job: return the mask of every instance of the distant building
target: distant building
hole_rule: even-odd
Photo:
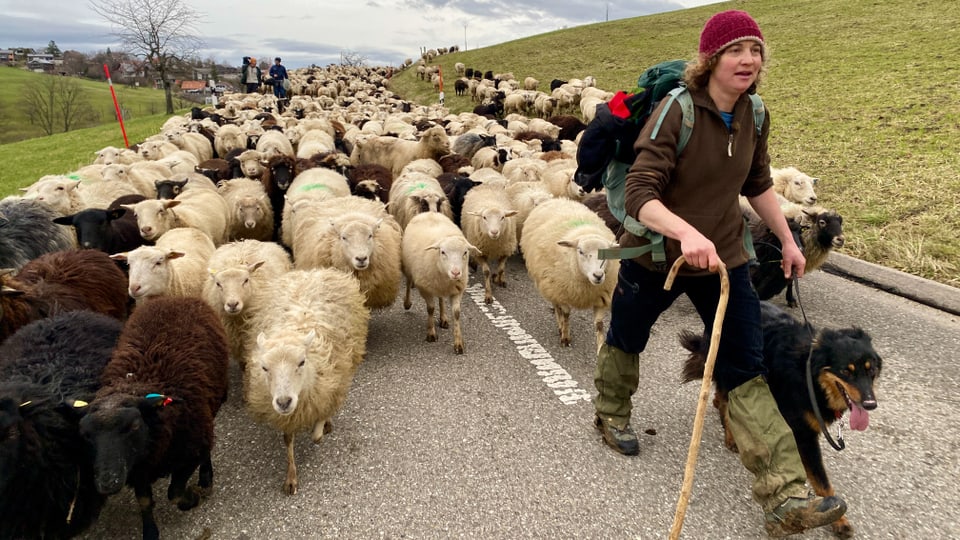
[[[12,50],[4,49],[0,49],[0,64],[8,65],[15,62],[15,52]]]
[[[180,82],[180,90],[184,92],[193,93],[200,93],[205,89],[207,85],[206,81],[202,80],[184,80]]]

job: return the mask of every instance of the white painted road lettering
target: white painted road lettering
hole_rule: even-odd
[[[520,357],[528,361],[537,369],[536,373],[548,388],[552,390],[561,402],[568,405],[592,401],[590,393],[584,389],[579,387],[579,383],[561,366],[557,364],[550,353],[521,327],[519,322],[513,316],[506,313],[506,309],[494,299],[493,303],[489,305],[484,303],[485,293],[483,283],[478,283],[468,287],[465,291],[493,325],[500,330],[513,342]]]

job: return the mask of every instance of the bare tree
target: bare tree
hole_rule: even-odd
[[[358,52],[348,50],[341,53],[341,65],[353,67],[362,67],[366,65],[368,58],[362,54]]]
[[[74,78],[48,75],[25,84],[21,99],[23,108],[31,122],[38,125],[46,135],[52,135],[58,126],[62,126],[64,133],[73,129],[79,124],[90,118],[92,113],[79,81]]]
[[[187,58],[194,57],[203,44],[196,31],[195,25],[199,20],[199,15],[182,0],[90,0],[90,6],[98,14],[115,27],[113,34],[120,39],[123,46],[131,54],[144,59],[147,66],[159,76],[165,90],[167,114],[174,114],[171,78],[173,70]]]
[[[67,132],[86,120],[90,119],[93,112],[78,80],[70,77],[55,77],[56,82],[56,104],[63,127],[63,131]]]
[[[57,124],[56,117],[56,90],[57,78],[50,76],[44,76],[25,84],[21,99],[24,110],[32,124],[38,124],[46,136],[52,135]]]

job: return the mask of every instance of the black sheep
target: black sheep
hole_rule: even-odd
[[[821,267],[833,247],[843,247],[842,217],[832,211],[805,210],[800,222],[793,219],[787,221],[795,241],[803,252],[806,259],[805,274],[813,271]],[[757,257],[757,264],[751,267],[751,280],[761,300],[767,300],[777,295],[786,288],[786,300],[789,307],[796,307],[797,303],[793,293],[793,282],[785,279],[780,264],[782,258],[780,241],[763,221],[751,224],[750,230]]]
[[[568,81],[564,80],[557,79],[553,79],[550,84],[550,88],[551,92],[564,84],[567,84]]]
[[[393,182],[392,172],[384,166],[376,164],[362,164],[347,170],[346,174],[352,195],[379,201],[385,204],[389,202],[389,192]]]
[[[146,198],[142,195],[132,194],[123,196],[112,203],[108,209],[86,209],[72,215],[55,218],[54,223],[71,226],[75,229],[79,246],[85,249],[94,249],[102,251],[108,254],[114,254],[133,250],[142,245],[152,244],[141,236],[135,215],[119,205],[124,204],[134,204]]]
[[[578,117],[571,115],[557,115],[547,118],[547,121],[561,128],[558,137],[559,140],[566,140],[575,141],[578,134],[588,127]]]
[[[445,172],[438,176],[437,179],[450,203],[454,223],[459,227],[461,223],[462,208],[465,196],[469,190],[482,183],[473,180],[467,176]]]
[[[88,311],[73,311],[33,322],[23,327],[6,341],[0,349],[0,453],[0,538],[67,538],[81,533],[95,521],[106,499],[94,487],[92,458],[78,430],[79,415],[74,409],[91,400],[99,387],[101,375],[120,334],[122,323],[116,319]]]
[[[282,216],[285,203],[285,195],[297,173],[297,160],[291,156],[275,155],[268,160],[260,179],[268,196],[274,215],[274,241],[279,240],[279,233],[282,221]]]
[[[454,84],[455,90],[455,94],[458,96],[464,96],[468,88],[468,84],[466,80],[462,79],[457,79]]]
[[[126,484],[133,488],[140,506],[144,539],[159,539],[159,530],[153,515],[152,484],[161,477],[172,476],[167,495],[182,511],[195,507],[212,486],[213,474],[211,452],[214,442],[214,419],[222,403],[226,400],[228,387],[228,345],[222,324],[211,308],[200,299],[186,297],[161,297],[138,306],[124,327],[116,348],[103,373],[103,385],[87,408],[80,422],[80,433],[94,448],[94,484],[102,495],[116,494]],[[187,483],[199,466],[199,486],[187,487]]]

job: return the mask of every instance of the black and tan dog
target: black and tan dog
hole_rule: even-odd
[[[806,362],[812,346],[811,369],[814,380],[814,391],[819,409],[825,423],[829,426],[849,411],[849,427],[854,430],[865,430],[870,422],[868,412],[877,407],[873,386],[882,366],[882,360],[872,345],[870,336],[859,327],[816,330],[799,322],[791,315],[771,303],[761,301],[761,320],[764,339],[764,362],[768,371],[767,382],[782,415],[792,430],[811,486],[819,496],[835,495],[826,473],[819,444],[820,427],[812,408],[806,378]],[[683,368],[683,382],[702,378],[708,345],[708,339],[688,331],[680,335],[681,344],[691,353]],[[727,426],[727,392],[732,389],[717,388],[713,404],[719,409],[727,447],[736,452],[736,445]],[[833,533],[843,539],[853,536],[853,529],[844,517],[832,524]]]

